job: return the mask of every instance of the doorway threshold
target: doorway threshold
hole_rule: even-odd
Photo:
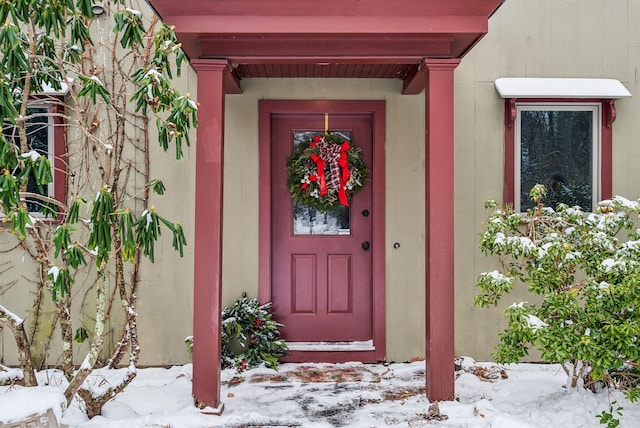
[[[335,342],[286,342],[287,346],[290,351],[332,351],[336,352],[343,351],[351,352],[358,351],[374,351],[375,347],[373,344],[373,339],[365,341]]]

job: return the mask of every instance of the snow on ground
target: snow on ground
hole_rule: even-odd
[[[624,408],[620,427],[637,427],[640,423],[640,404],[630,404],[617,392],[566,391],[566,375],[558,365],[526,364],[499,366],[492,363],[477,363],[465,357],[461,362],[463,370],[457,372],[455,401],[439,402],[437,408],[424,397],[424,361],[417,362],[369,365],[360,363],[332,364],[282,364],[278,372],[260,367],[237,375],[232,369],[222,372],[222,396],[225,408],[221,416],[208,415],[195,408],[191,396],[191,365],[141,369],[136,378],[124,391],[104,407],[102,415],[88,420],[80,404],[76,401],[66,410],[61,422],[73,428],[224,427],[461,427],[486,428],[601,427],[596,415],[609,408],[610,401],[617,400]],[[65,383],[59,371],[47,370],[38,373],[39,388],[24,388],[16,385],[0,387],[0,424],[18,419],[42,410],[48,402],[52,408],[59,405]],[[95,370],[90,380],[97,386],[115,382],[122,377],[126,369],[118,370]]]

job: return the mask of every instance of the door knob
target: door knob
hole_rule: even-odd
[[[370,245],[369,241],[363,241],[361,245],[364,250],[368,250],[370,247]]]

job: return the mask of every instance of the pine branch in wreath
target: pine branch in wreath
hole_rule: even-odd
[[[328,133],[315,139],[302,141],[288,159],[285,168],[288,174],[287,184],[292,199],[305,205],[314,207],[322,212],[337,211],[341,205],[347,205],[353,194],[362,189],[368,177],[368,171],[364,162],[361,149],[346,142],[338,135]],[[342,148],[340,155],[340,180],[334,180],[333,185],[329,181],[332,173],[331,164],[321,150],[322,139],[327,143],[327,147],[336,154],[339,150],[331,145],[336,145]],[[346,166],[341,162],[346,160]]]

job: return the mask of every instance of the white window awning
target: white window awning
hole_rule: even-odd
[[[55,89],[51,86],[45,83],[43,85],[41,90],[39,91],[34,90],[33,93],[35,95],[61,96],[66,95],[69,91],[69,87],[68,85],[73,83],[74,79],[70,78],[67,78],[65,83],[64,81],[60,82],[61,87],[59,90]]]
[[[626,88],[620,81],[613,79],[589,78],[500,78],[495,80],[495,86],[497,91],[502,98],[590,98],[613,99],[631,97],[631,93]]]

